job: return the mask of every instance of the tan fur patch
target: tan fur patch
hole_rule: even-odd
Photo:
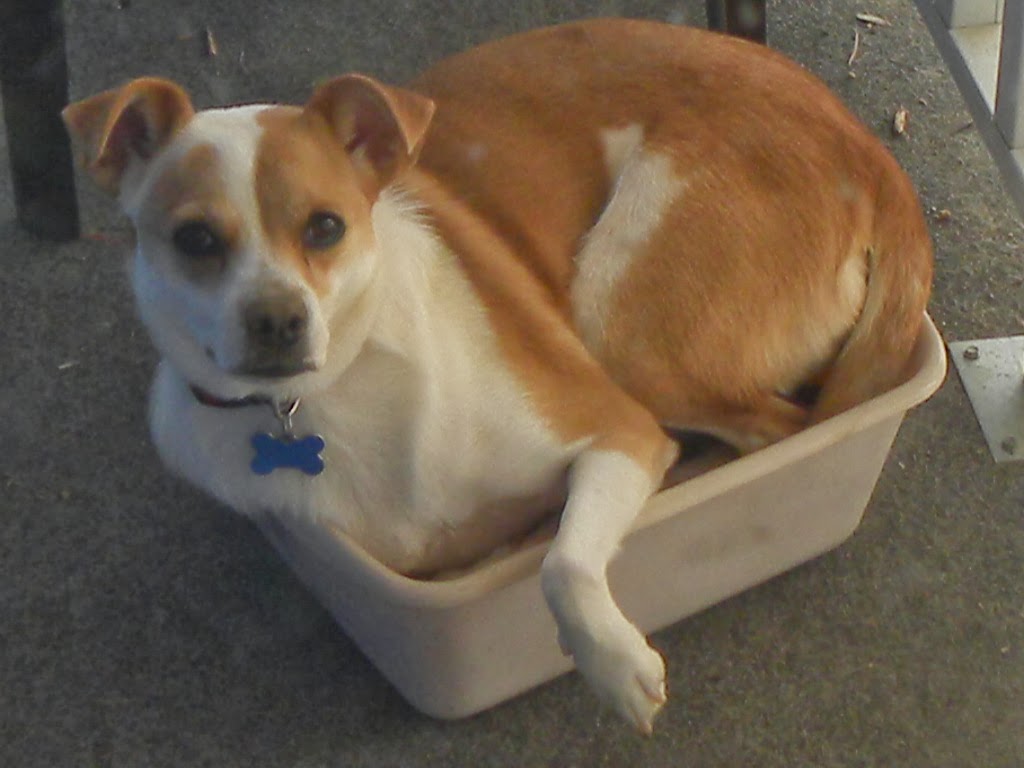
[[[70,105],[63,110],[62,115],[74,143],[80,160],[101,188],[116,194],[133,155],[149,160],[185,126],[194,113],[190,100],[181,87],[170,81],[158,78],[138,78],[117,89],[106,91]]]
[[[274,258],[284,262],[297,271],[319,296],[328,293],[331,273],[345,263],[347,254],[362,252],[374,243],[370,219],[371,205],[344,150],[323,119],[297,108],[281,107],[269,109],[259,114],[257,119],[263,129],[254,164],[255,188],[260,221]],[[346,225],[346,231],[339,243],[327,250],[313,250],[303,245],[303,233],[311,215],[317,212],[328,212],[339,216]]]
[[[461,255],[514,364],[536,399],[552,421],[564,435],[616,433],[638,402],[664,424],[701,422],[747,433],[747,445],[778,439],[802,425],[807,415],[778,398],[777,391],[829,366],[857,323],[860,293],[850,255],[899,248],[876,262],[886,268],[882,317],[912,340],[926,297],[908,277],[926,282],[931,255],[914,192],[886,151],[823,84],[777,53],[733,39],[643,22],[593,21],[499,40],[448,59],[421,76],[413,85],[438,103],[437,115],[421,156],[421,166],[473,212],[435,205],[443,235]],[[686,193],[674,201],[616,283],[601,316],[603,372],[583,349],[569,344],[574,258],[611,197],[614,167],[602,142],[601,126],[638,126],[644,151],[671,158],[675,177],[687,179]],[[882,342],[882,361],[906,353],[902,341],[889,356]],[[620,414],[610,403],[631,403]],[[573,397],[552,394],[567,386]],[[892,297],[910,295],[902,306]]]
[[[189,149],[178,159],[168,164],[154,181],[148,195],[150,203],[143,208],[139,224],[141,231],[152,231],[165,240],[170,240],[176,228],[187,221],[202,221],[208,224],[226,245],[229,252],[236,246],[241,235],[242,223],[236,207],[230,200],[224,185],[219,156],[215,147],[205,143],[199,143]],[[224,268],[224,262],[218,259],[196,260],[179,258],[173,267],[191,279],[199,280],[215,276]]]

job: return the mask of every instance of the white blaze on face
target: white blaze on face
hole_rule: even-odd
[[[274,250],[264,231],[257,198],[255,165],[263,129],[256,117],[268,108],[264,104],[201,112],[189,128],[193,141],[210,145],[215,149],[225,194],[240,219],[239,234],[224,285],[214,355],[218,365],[229,371],[241,365],[246,353],[247,341],[243,319],[245,306],[268,287],[283,288],[302,296],[309,318],[309,342],[315,365],[323,365],[327,343],[327,329],[317,309],[316,299],[297,272],[285,261],[275,258]]]

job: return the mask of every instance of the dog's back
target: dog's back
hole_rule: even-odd
[[[898,382],[920,326],[931,280],[931,246],[914,190],[885,147],[856,120],[826,86],[780,54],[735,38],[646,22],[592,21],[526,33],[489,44],[445,60],[412,83],[440,105],[418,163],[485,221],[543,289],[535,295],[572,320],[590,352],[665,425],[711,431],[745,449],[756,448],[880,393]],[[813,415],[791,400],[810,384],[823,391]],[[621,46],[623,26],[629,27],[630,47]]]

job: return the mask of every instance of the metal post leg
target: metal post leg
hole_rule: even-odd
[[[46,239],[69,240],[78,236],[79,222],[70,145],[60,117],[60,110],[66,105],[68,96],[68,77],[61,4],[60,0],[8,0],[0,13],[0,94],[2,98],[18,221],[29,232]]]
[[[762,43],[766,43],[766,0],[706,0],[706,9],[709,28],[726,32]]]

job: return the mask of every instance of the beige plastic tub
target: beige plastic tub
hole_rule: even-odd
[[[625,614],[646,632],[653,632],[829,550],[844,541],[858,525],[905,412],[930,396],[945,378],[946,360],[941,338],[929,318],[915,350],[913,378],[891,392],[763,450],[725,464],[652,497],[610,569],[611,588]],[[570,670],[573,664],[559,651],[554,624],[542,598],[538,571],[547,546],[542,540],[448,581],[412,581],[386,569],[336,530],[293,519],[267,517],[259,522],[264,533],[360,648],[413,706],[434,717],[459,718],[479,712]]]

